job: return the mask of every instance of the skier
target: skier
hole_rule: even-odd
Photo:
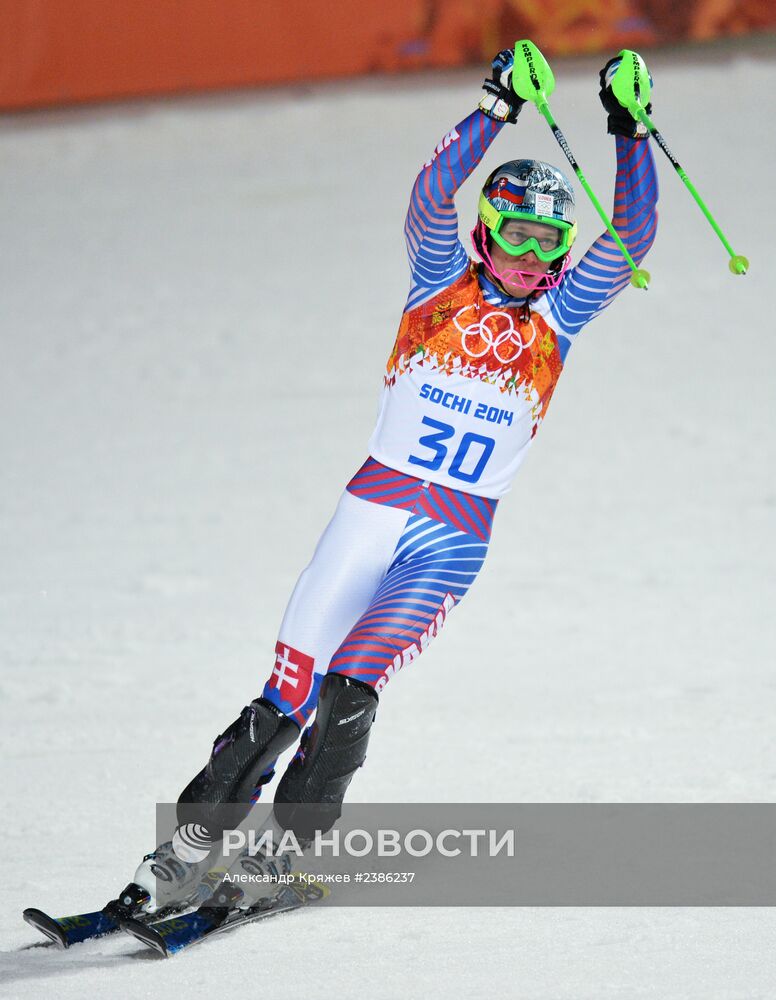
[[[299,748],[279,782],[274,801],[274,828],[310,835],[300,805],[323,803],[317,826],[333,824],[353,774],[363,763],[380,692],[393,674],[419,655],[470,587],[485,559],[494,515],[543,420],[569,350],[582,328],[608,306],[629,281],[630,269],[608,232],[598,238],[574,267],[569,261],[577,230],[573,187],[558,168],[534,159],[512,159],[492,171],[480,194],[478,220],[471,234],[476,260],[471,260],[459,238],[454,196],[506,123],[516,123],[524,103],[511,88],[512,50],[496,55],[478,107],[444,137],[421,170],[412,191],[405,227],[412,282],[385,377],[379,414],[364,463],[348,484],[309,564],[297,582],[280,627],[273,668],[262,692],[216,740],[208,763],[180,794],[178,823],[202,823],[214,840],[243,819],[272,775],[278,756],[299,739]],[[613,225],[635,261],[640,264],[655,238],[657,183],[647,132],[614,97],[609,83],[620,62],[615,57],[600,71],[600,96],[615,143],[617,163]],[[178,865],[168,845],[147,858],[135,878],[154,894],[156,884],[165,884],[172,899],[200,876],[196,865]],[[164,872],[164,883],[149,877]]]

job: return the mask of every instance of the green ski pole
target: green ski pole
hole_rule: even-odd
[[[512,78],[513,88],[520,98],[533,102],[548,124],[581,184],[632,271],[631,284],[635,287],[647,289],[651,277],[646,270],[638,267],[608,217],[586,179],[563,134],[552,116],[547,97],[553,92],[555,84],[554,77],[546,60],[534,43],[529,40],[516,41]]]
[[[631,115],[642,123],[667,157],[722,243],[730,257],[728,265],[732,274],[745,274],[749,267],[749,261],[745,256],[736,254],[716,221],[682,167],[669,148],[666,142],[649,117],[644,107],[649,101],[651,84],[646,66],[642,58],[633,50],[623,50],[619,53],[621,62],[611,81],[612,90],[619,103],[626,107]]]

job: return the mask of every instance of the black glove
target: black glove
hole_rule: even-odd
[[[600,85],[599,97],[604,108],[608,114],[608,133],[641,140],[647,139],[649,134],[645,126],[640,122],[633,118],[627,108],[622,105],[614,94],[611,87],[611,81],[621,62],[619,55],[609,60],[599,73]],[[652,111],[652,106],[650,102],[644,109],[649,116]]]
[[[516,94],[512,87],[512,71],[515,52],[511,49],[504,49],[492,60],[492,75],[484,81],[483,86],[485,94],[480,101],[479,108],[483,113],[497,121],[515,123],[525,101]]]

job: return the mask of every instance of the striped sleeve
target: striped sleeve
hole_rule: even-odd
[[[570,270],[558,288],[549,293],[550,310],[561,338],[561,352],[564,358],[573,339],[585,325],[607,307],[629,282],[631,271],[621,252],[608,232],[604,232],[582,258],[577,266]],[[649,141],[616,136],[617,169],[614,202],[613,225],[637,265],[644,259],[655,238],[657,218],[658,183]]]
[[[405,312],[427,300],[463,274],[468,265],[468,255],[458,235],[458,219],[453,196],[477,166],[495,137],[503,126],[477,110],[448,133],[437,146],[431,157],[424,165],[414,184],[405,224],[405,235],[411,271],[411,285]]]

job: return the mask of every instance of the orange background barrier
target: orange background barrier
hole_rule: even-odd
[[[530,36],[547,55],[607,51],[776,28],[776,7],[771,0],[451,0],[327,0],[0,0],[0,109],[149,94],[277,83],[285,81],[488,62],[499,47]]]

